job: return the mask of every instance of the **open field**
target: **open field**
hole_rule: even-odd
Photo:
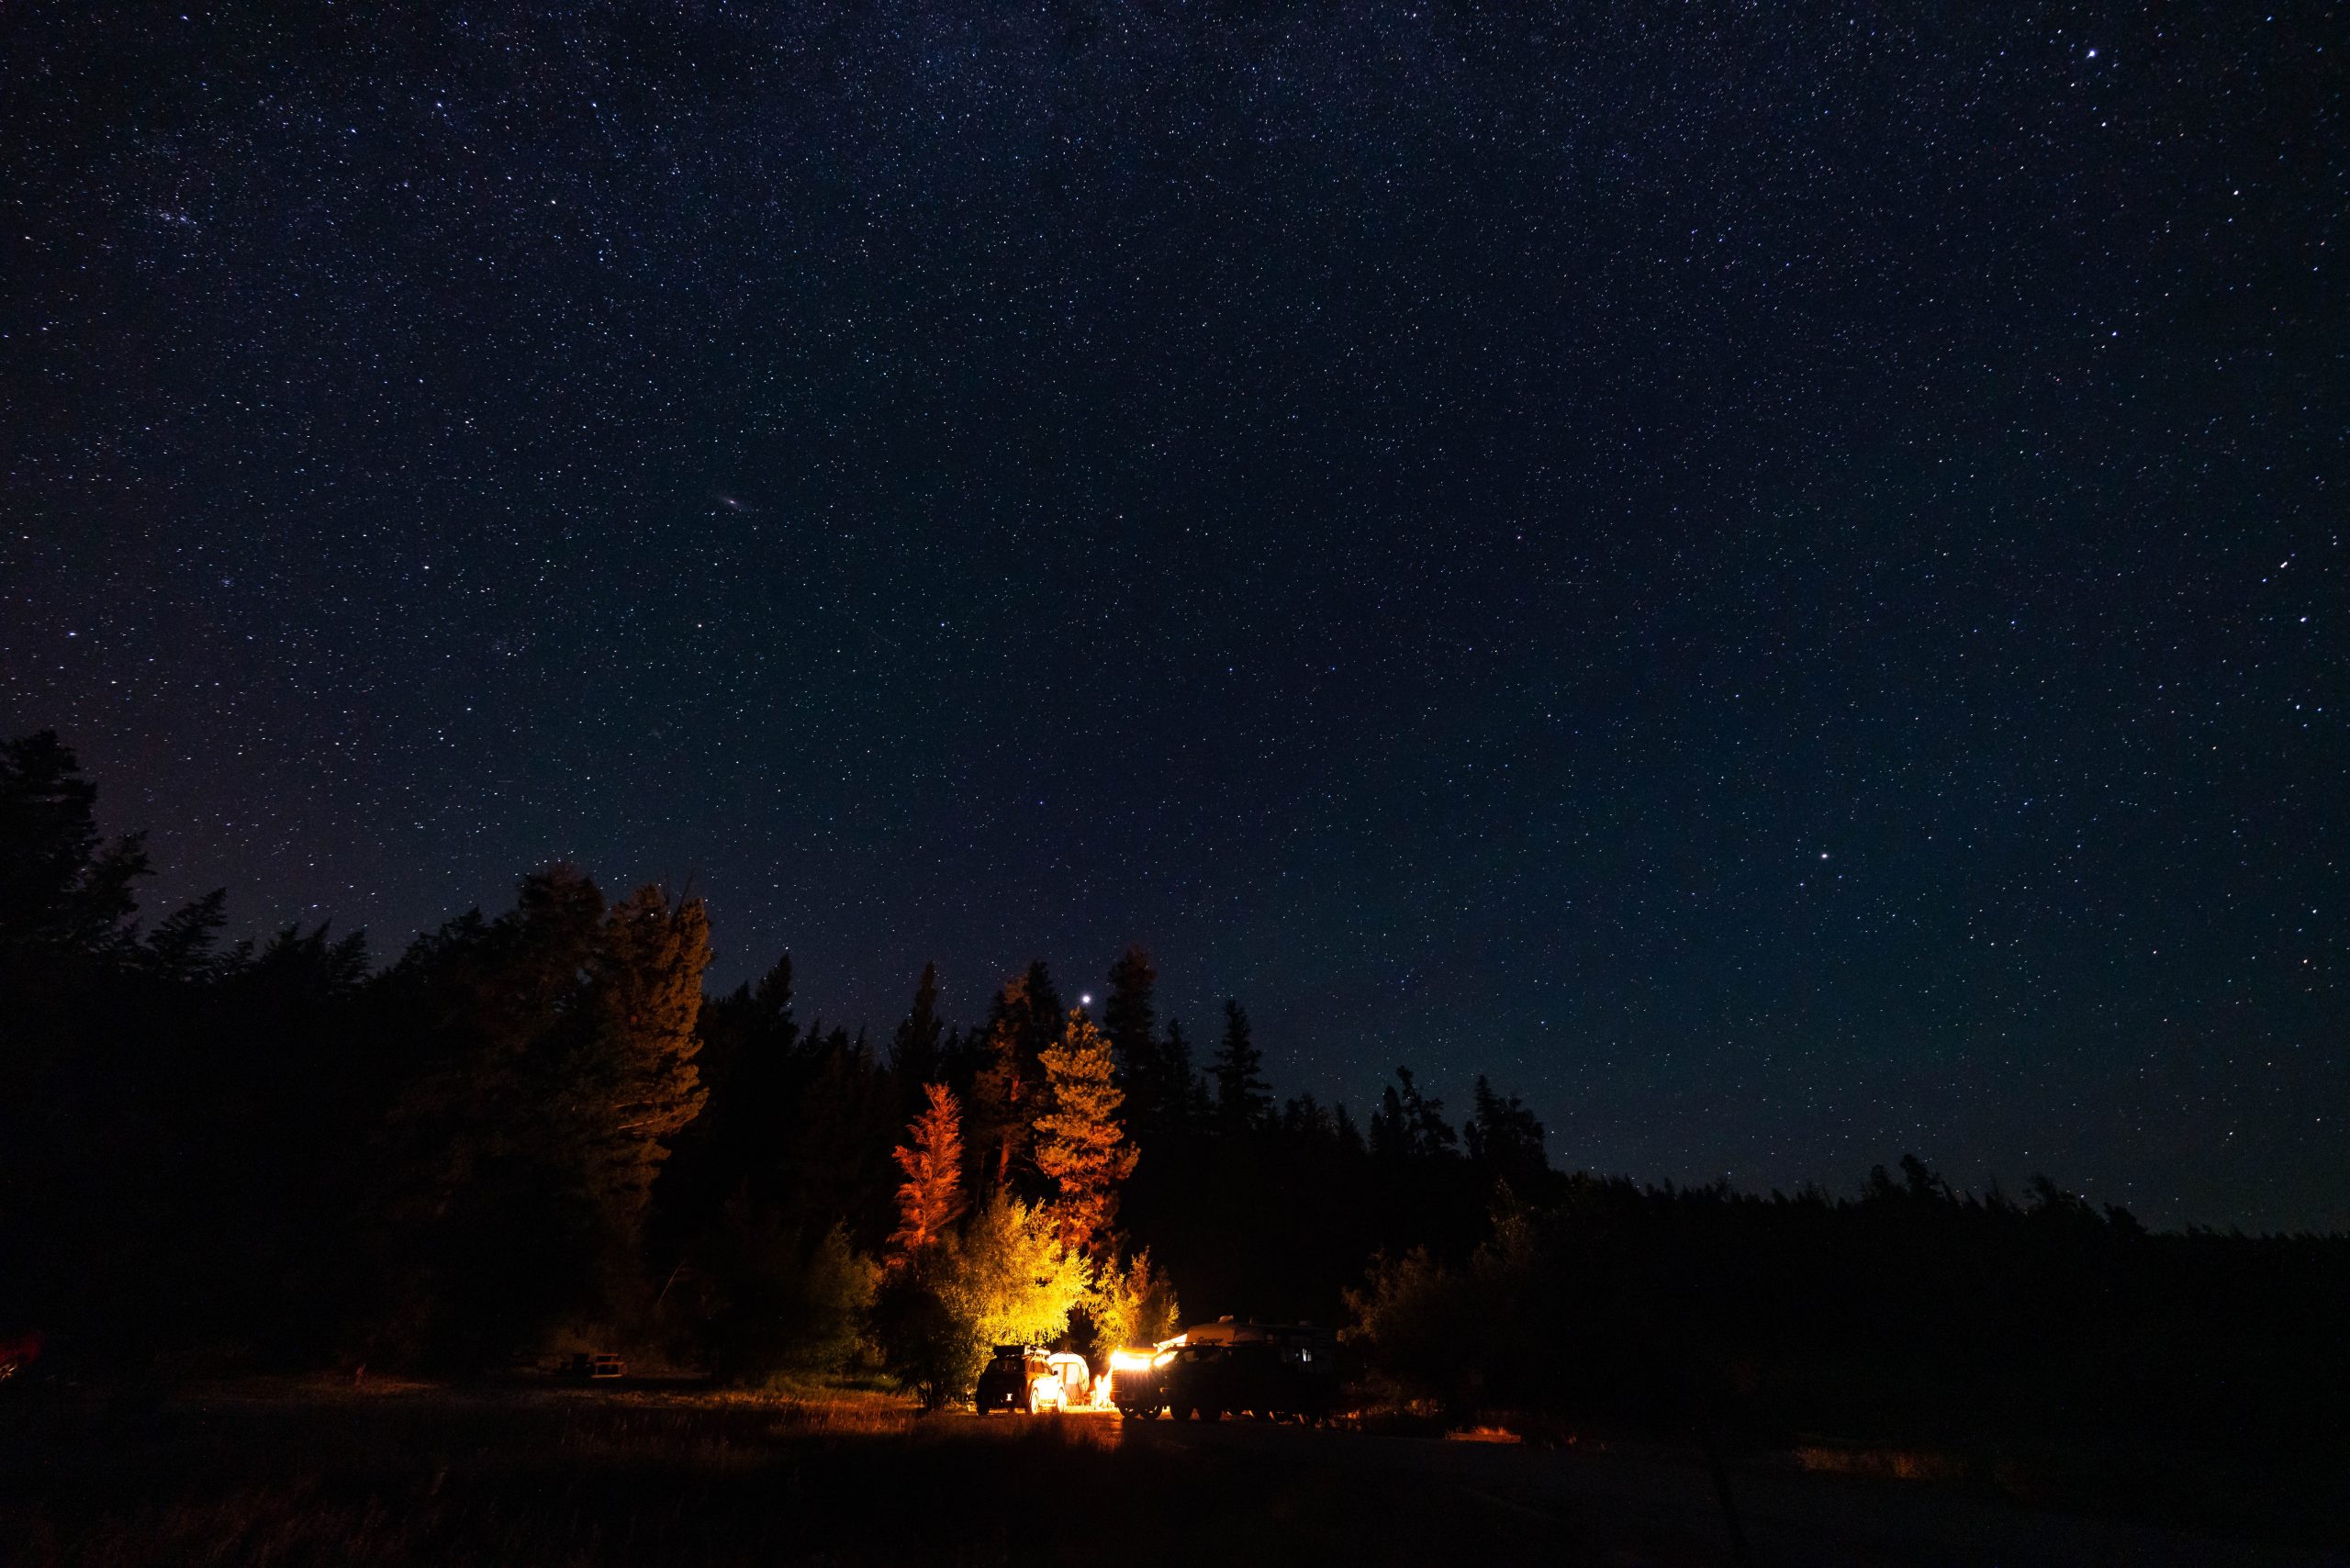
[[[1129,1423],[1113,1416],[920,1419],[878,1395],[784,1401],[642,1388],[621,1391],[267,1383],[230,1385],[138,1401],[54,1394],[0,1405],[0,1534],[31,1564],[354,1563],[566,1564],[1467,1562],[1708,1565],[1734,1561],[1708,1472],[1695,1457],[1653,1450],[1595,1452],[1241,1424]],[[1788,1462],[1733,1465],[1731,1484],[1755,1562],[1774,1564],[2337,1562],[2341,1561],[2021,1508],[1953,1485],[1808,1472]]]

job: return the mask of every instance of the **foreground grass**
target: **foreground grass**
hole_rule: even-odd
[[[915,1417],[901,1400],[858,1393],[797,1399],[680,1391],[261,1383],[141,1400],[64,1394],[0,1401],[0,1562],[39,1565],[547,1564],[1039,1563],[1582,1562],[1678,1565],[1731,1562],[1724,1523],[1702,1467],[1673,1457],[1617,1458],[1282,1428],[1133,1425],[1107,1417],[1029,1419]],[[1740,1475],[1758,1562],[1826,1563],[2267,1562],[2201,1542],[2020,1512],[1948,1488],[1814,1473],[1789,1465]]]
[[[581,1564],[1154,1562],[1292,1562],[1361,1555],[1366,1545],[1434,1562],[1464,1548],[1497,1561],[1528,1557],[1526,1540],[1382,1492],[1375,1478],[1326,1473],[1241,1477],[1229,1465],[1173,1463],[1127,1447],[1115,1418],[925,1420],[878,1395],[812,1401],[592,1391],[470,1394],[411,1387],[220,1393],[143,1408],[94,1402],[9,1410],[0,1421],[0,1534],[26,1552],[9,1562],[108,1564],[314,1563]]]

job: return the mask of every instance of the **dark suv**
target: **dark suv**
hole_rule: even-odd
[[[1044,1350],[1018,1346],[997,1346],[976,1383],[975,1410],[982,1416],[998,1411],[1027,1413],[1035,1409],[1034,1392],[1037,1382],[1054,1375]]]

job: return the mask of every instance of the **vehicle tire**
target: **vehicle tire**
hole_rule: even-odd
[[[1178,1405],[1170,1407],[1171,1418],[1179,1422],[1186,1422],[1192,1420],[1197,1413],[1195,1408]]]
[[[1227,1413],[1221,1407],[1211,1406],[1203,1408],[1200,1413],[1203,1419],[1209,1422],[1221,1422]]]

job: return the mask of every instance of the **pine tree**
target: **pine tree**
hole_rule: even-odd
[[[94,952],[128,945],[135,936],[133,882],[151,873],[141,834],[105,843],[95,828],[96,787],[81,775],[77,759],[51,730],[0,744],[0,961],[35,950]]]
[[[763,1015],[782,1036],[787,1048],[797,1036],[797,1026],[793,1019],[794,967],[790,952],[783,951],[758,982],[753,1000]]]
[[[888,1240],[893,1264],[913,1260],[940,1241],[963,1213],[961,1112],[954,1095],[944,1084],[924,1085],[927,1106],[909,1126],[910,1145],[894,1148],[893,1156],[907,1178],[896,1191],[901,1223]]]
[[[1482,1073],[1473,1081],[1473,1114],[1465,1129],[1468,1156],[1500,1178],[1523,1185],[1548,1170],[1544,1128],[1516,1094],[1502,1095],[1494,1091]]]
[[[1172,1018],[1161,1049],[1169,1094],[1169,1127],[1182,1129],[1204,1126],[1212,1120],[1213,1106],[1205,1081],[1194,1072],[1192,1048],[1179,1018]]]
[[[1451,1154],[1458,1143],[1457,1132],[1442,1118],[1442,1101],[1421,1094],[1409,1068],[1397,1068],[1397,1084],[1387,1086],[1371,1121],[1370,1152],[1383,1159],[1401,1159],[1440,1157]]]
[[[1108,971],[1111,987],[1104,1007],[1103,1025],[1121,1071],[1131,1122],[1138,1137],[1147,1137],[1167,1127],[1172,1122],[1166,1064],[1156,1036],[1153,994],[1158,975],[1148,953],[1139,946],[1131,946]]]
[[[1058,1240],[1072,1252],[1094,1257],[1108,1248],[1118,1203],[1118,1189],[1134,1170],[1138,1153],[1127,1144],[1116,1115],[1125,1097],[1113,1080],[1113,1060],[1107,1039],[1081,1012],[1069,1013],[1061,1044],[1043,1052],[1040,1063],[1046,1076],[1048,1111],[1037,1118],[1035,1159],[1040,1172],[1056,1186],[1057,1196],[1050,1207]]]
[[[972,1090],[971,1122],[983,1179],[992,1192],[1003,1193],[1028,1154],[1043,1088],[1040,1054],[1059,1037],[1059,1004],[1046,964],[1037,960],[1023,974],[1007,981],[994,1001],[987,1034],[987,1064],[977,1076]]]
[[[706,1099],[695,1064],[703,975],[711,959],[706,910],[698,899],[672,903],[663,888],[646,885],[613,905],[605,921],[601,948],[592,970],[596,1028],[567,1099],[580,1117],[588,1182],[612,1217],[632,1233],[674,1137],[700,1112]]]
[[[1220,1129],[1230,1137],[1246,1133],[1261,1126],[1271,1114],[1272,1103],[1269,1089],[1261,1075],[1262,1055],[1253,1045],[1248,1017],[1237,998],[1225,1003],[1226,1029],[1213,1067],[1216,1091],[1216,1114]]]
[[[560,864],[524,879],[514,909],[492,921],[474,911],[415,940],[377,992],[415,1061],[371,1158],[370,1236],[380,1247],[372,1296],[378,1352],[475,1368],[538,1344],[558,1320],[603,1311],[626,1276],[621,1262],[634,1240],[628,1185],[643,1165],[615,1141],[622,1121],[612,1103],[629,1081],[624,984],[601,891],[576,869]]]
[[[893,1036],[890,1067],[908,1087],[929,1084],[939,1076],[942,1022],[938,1012],[939,991],[935,962],[924,964],[909,1015],[899,1025]]]

